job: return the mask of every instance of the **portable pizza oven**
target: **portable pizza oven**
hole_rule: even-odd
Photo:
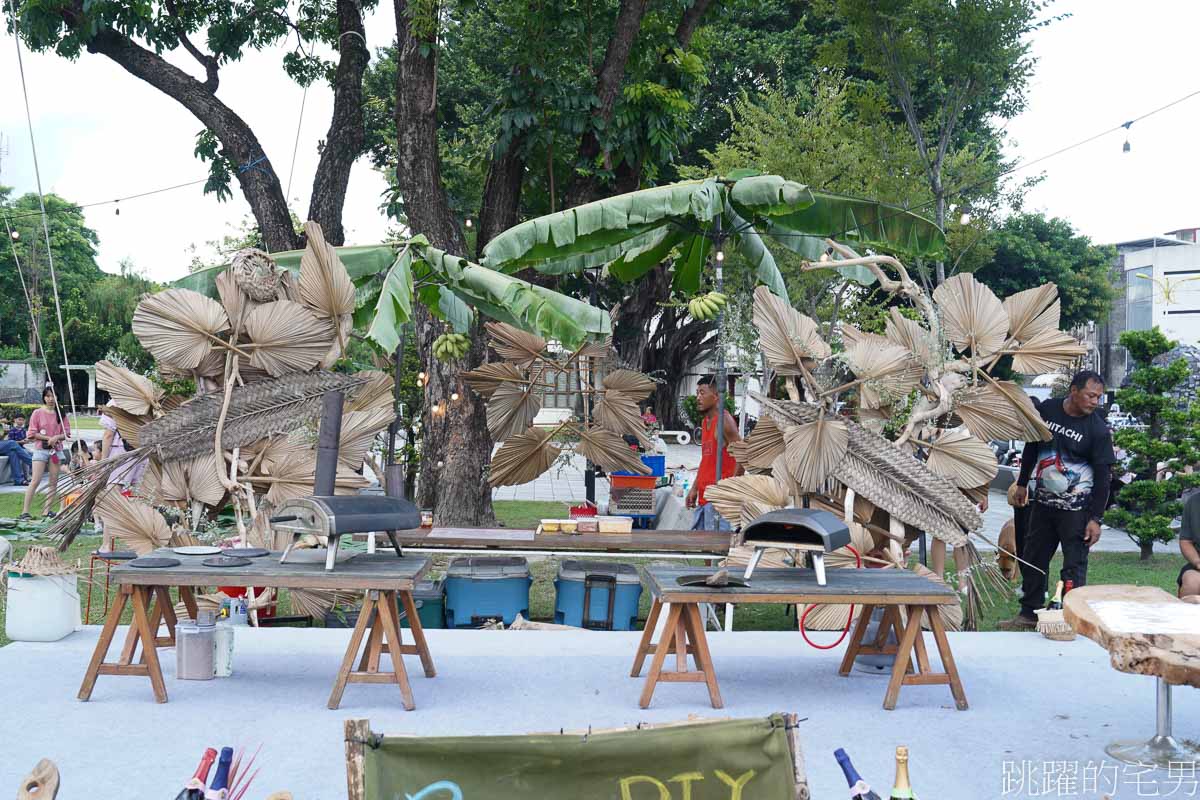
[[[403,556],[396,537],[396,531],[414,529],[420,527],[420,511],[413,503],[404,499],[380,495],[310,496],[286,501],[269,520],[275,529],[288,531],[292,537],[279,562],[284,563],[299,537],[310,534],[327,539],[326,571],[332,570],[335,562],[339,538],[343,535],[381,531],[385,532],[398,556]]]
[[[745,577],[748,581],[767,547],[810,552],[818,585],[827,585],[823,556],[851,543],[849,528],[841,519],[828,511],[802,508],[789,508],[769,512],[760,516],[743,528],[742,535],[745,544],[754,547],[755,551],[746,568]]]

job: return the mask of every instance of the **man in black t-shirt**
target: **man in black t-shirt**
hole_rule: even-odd
[[[1112,465],[1115,461],[1110,432],[1106,422],[1096,410],[1105,388],[1102,377],[1091,371],[1081,371],[1073,377],[1067,397],[1043,400],[1037,409],[1052,434],[1051,441],[1026,443],[1014,497],[1018,502],[1027,499],[1030,479],[1036,479],[1029,530],[1021,557],[1032,566],[1021,564],[1023,582],[1020,614],[1000,626],[1009,630],[1033,630],[1038,622],[1033,611],[1044,603],[1049,565],[1060,544],[1064,553],[1060,580],[1073,582],[1075,587],[1086,585],[1089,548],[1100,539],[1100,521],[1107,505]]]

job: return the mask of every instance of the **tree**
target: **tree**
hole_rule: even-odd
[[[333,112],[314,179],[307,218],[321,223],[328,241],[339,245],[345,240],[341,217],[351,166],[365,146],[362,107],[362,77],[368,62],[360,0],[304,0],[294,7],[285,0],[237,0],[230,2],[183,0],[138,3],[31,0],[20,5],[19,32],[33,51],[52,50],[72,60],[85,50],[107,58],[184,106],[204,127],[196,140],[195,155],[211,164],[206,190],[223,199],[229,196],[231,180],[235,179],[251,208],[265,244],[271,251],[291,250],[302,244],[291,223],[287,202],[275,168],[250,126],[217,96],[222,65],[240,58],[243,52],[278,45],[295,33],[297,48],[284,57],[284,69],[303,86],[324,77],[334,89]],[[202,68],[205,77],[197,79],[167,59],[166,54],[189,56]],[[319,43],[337,50],[336,65],[316,55],[314,46]],[[192,41],[202,32],[206,41]]]
[[[1116,254],[1114,248],[1093,245],[1088,237],[1076,233],[1068,221],[1060,218],[1048,218],[1039,212],[1013,215],[987,237],[994,254],[991,261],[977,270],[976,276],[1002,297],[1049,282],[1057,283],[1062,304],[1062,326],[1067,329],[1092,321],[1101,322],[1108,318],[1114,294],[1110,275]]]
[[[539,187],[530,204],[550,208],[637,187],[674,156],[686,132],[687,90],[703,67],[686,51],[710,1],[698,0],[685,7],[646,0],[540,0],[534,3],[499,0],[462,8],[445,8],[413,0],[394,0],[397,34],[391,104],[384,98],[381,108],[394,108],[395,150],[386,147],[378,154],[395,165],[396,192],[409,228],[449,253],[469,253],[461,222],[465,215],[478,220],[473,251],[479,254],[492,237],[518,222],[529,185]],[[490,492],[482,476],[491,451],[483,404],[468,392],[445,416],[427,418],[424,427],[424,469],[417,499],[446,524],[479,524],[492,520]],[[455,375],[432,357],[431,344],[444,326],[421,307],[415,310],[416,333],[428,376],[427,396],[441,398],[459,389]],[[452,180],[457,171],[476,168],[484,180],[476,203],[473,190],[454,197],[448,189],[470,183]],[[456,161],[448,144],[457,133],[469,137],[478,166]],[[468,363],[476,365],[485,357],[482,337],[477,336]],[[446,86],[464,102],[456,103],[441,91]],[[490,145],[479,149],[481,135]]]
[[[1184,489],[1200,485],[1200,473],[1184,472],[1200,463],[1200,403],[1181,404],[1169,393],[1189,377],[1187,360],[1179,359],[1166,366],[1154,366],[1154,358],[1173,349],[1177,344],[1167,339],[1158,328],[1145,331],[1127,331],[1121,334],[1120,344],[1125,347],[1136,366],[1130,375],[1130,387],[1116,391],[1116,398],[1123,410],[1145,423],[1145,430],[1126,429],[1116,432],[1114,440],[1130,454],[1130,468],[1137,478],[1119,491],[1116,506],[1105,515],[1105,523],[1124,529],[1132,540],[1140,546],[1142,561],[1152,559],[1154,542],[1170,542],[1176,537],[1170,523],[1181,511],[1180,497]]]
[[[947,187],[943,175],[947,157],[954,145],[985,146],[987,142],[963,142],[957,138],[962,132],[986,129],[993,118],[1010,119],[1024,109],[1024,92],[1036,60],[1029,55],[1028,33],[1046,23],[1034,21],[1044,5],[1036,0],[839,0],[839,8],[863,66],[884,81],[910,132],[926,176],[938,226],[945,227],[948,198],[970,200],[969,188]],[[936,264],[936,281],[939,285],[947,277],[944,261]]]

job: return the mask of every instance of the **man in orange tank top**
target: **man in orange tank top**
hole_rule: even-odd
[[[720,454],[721,462],[721,477],[726,478],[742,474],[743,470],[728,452],[728,445],[741,440],[735,420],[727,410],[719,408],[716,382],[712,375],[701,377],[696,392],[697,407],[702,414],[702,456],[696,479],[686,498],[687,506],[696,508],[692,530],[730,530],[728,522],[721,518],[718,529],[716,512],[704,497],[704,489],[716,482],[717,448],[717,421],[724,425],[724,446]]]

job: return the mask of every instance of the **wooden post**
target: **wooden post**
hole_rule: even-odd
[[[347,719],[344,724],[345,753],[346,761],[348,800],[366,800],[365,787],[365,744],[370,738],[371,734],[368,719]]]
[[[798,731],[799,716],[794,713],[785,713],[783,716],[785,724],[788,744],[793,764],[795,789],[795,800],[810,800],[811,792],[807,780],[805,763]]]

